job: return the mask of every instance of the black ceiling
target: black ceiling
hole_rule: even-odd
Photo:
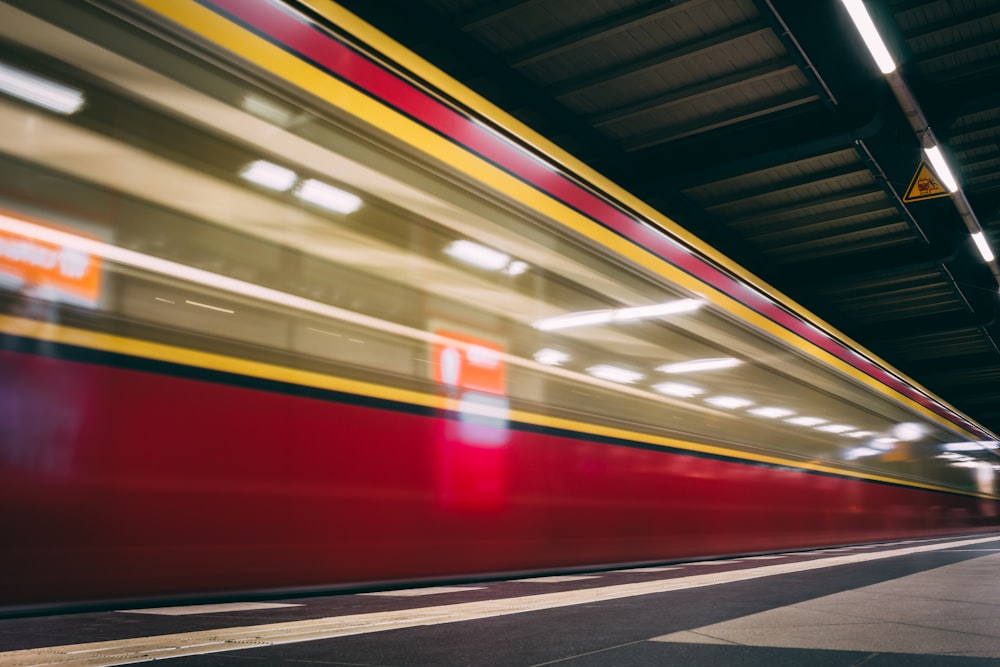
[[[1000,328],[997,285],[949,197],[902,203],[921,159],[919,140],[838,1],[823,0],[341,0],[345,6],[641,198],[995,432],[1000,432]],[[945,148],[973,211],[996,249],[1000,243],[1000,0],[868,0],[869,8],[930,126]]]

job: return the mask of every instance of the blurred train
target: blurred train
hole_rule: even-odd
[[[997,438],[560,150],[327,0],[6,0],[0,6],[0,606],[7,611],[295,590],[327,590],[644,563],[997,529]]]

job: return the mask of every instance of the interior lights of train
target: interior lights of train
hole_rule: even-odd
[[[890,451],[894,449],[896,444],[899,442],[897,439],[888,437],[881,437],[873,439],[870,443],[870,446],[881,451]]]
[[[856,448],[850,449],[843,452],[842,458],[846,460],[854,460],[863,457],[881,455],[883,452],[870,447],[858,447]]]
[[[753,405],[753,401],[744,398],[731,396],[724,396],[720,395],[707,398],[705,402],[717,407],[729,409],[737,409]]]
[[[265,160],[257,160],[248,164],[240,171],[240,175],[243,179],[269,189],[281,192],[287,191],[294,185],[298,178],[294,171]]]
[[[529,265],[525,262],[520,260],[513,260],[503,270],[507,275],[516,276],[523,274],[529,269]]]
[[[719,358],[707,358],[667,364],[657,367],[656,370],[668,373],[684,373],[731,368],[739,365],[743,362],[737,358],[724,357]]]
[[[784,420],[787,423],[801,426],[812,427],[827,423],[830,420],[816,417],[800,416]]]
[[[748,413],[757,416],[767,418],[778,418],[787,417],[793,415],[794,411],[786,408],[774,407],[761,407],[748,410]]]
[[[303,200],[330,211],[346,215],[354,212],[360,208],[362,201],[360,197],[318,180],[314,179],[306,179],[295,191],[296,196]]]
[[[892,429],[890,434],[897,439],[903,441],[915,441],[924,437],[927,433],[927,428],[922,424],[910,422],[906,422],[895,425]]]
[[[625,322],[693,312],[701,307],[702,301],[695,299],[680,299],[678,300],[644,306],[584,311],[538,320],[531,325],[535,328],[544,331],[548,331],[616,322]]]
[[[534,360],[544,365],[554,366],[558,366],[564,363],[570,359],[570,355],[562,351],[550,348],[544,348],[535,352],[533,356]]]
[[[993,450],[998,448],[998,444],[996,441],[973,441],[946,443],[941,445],[941,449],[948,452],[973,451],[981,451],[985,449]]]
[[[663,394],[683,398],[687,398],[696,396],[705,393],[705,389],[695,386],[687,384],[675,382],[665,382],[652,385],[653,389]]]
[[[991,248],[982,231],[978,231],[971,235],[983,259],[987,262],[991,262],[995,257],[995,256]]]
[[[444,248],[444,253],[455,259],[486,270],[499,271],[509,266],[511,262],[510,256],[502,252],[468,240],[458,240],[450,243]]]
[[[855,431],[857,427],[853,426],[840,424],[829,424],[816,427],[817,431],[839,434]]]
[[[859,431],[848,432],[844,433],[845,436],[856,439],[860,439],[873,436],[875,433],[871,431],[863,430],[857,430]]]
[[[82,91],[31,73],[4,63],[0,63],[0,91],[34,105],[65,115],[70,115],[82,109],[86,100]]]
[[[631,384],[640,380],[644,377],[642,373],[627,369],[605,364],[599,364],[588,368],[586,371],[595,377],[613,382],[625,384]]]

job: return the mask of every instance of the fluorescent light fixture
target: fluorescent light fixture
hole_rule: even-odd
[[[486,270],[497,271],[505,268],[510,263],[510,258],[507,254],[480,244],[466,240],[459,240],[449,243],[444,249],[444,253],[458,260]]]
[[[266,188],[281,192],[289,190],[295,183],[298,175],[292,170],[264,160],[257,160],[246,165],[240,172],[240,176],[246,180]]]
[[[681,299],[675,301],[645,306],[585,311],[547,318],[534,322],[532,326],[537,329],[547,331],[576,327],[652,318],[661,316],[691,312],[701,307],[702,301],[695,299]]]
[[[656,370],[668,373],[682,373],[731,368],[740,365],[743,361],[733,358],[724,357],[722,358],[708,358],[668,364],[658,367]]]
[[[676,397],[686,398],[696,396],[705,392],[704,389],[696,386],[674,382],[666,382],[653,385],[653,389],[663,394]]]
[[[958,188],[957,180],[955,178],[938,145],[928,147],[923,149],[936,174],[946,188],[951,192],[955,192]]]
[[[534,353],[533,358],[540,364],[552,366],[558,366],[570,359],[570,355],[564,352],[550,348],[543,348]]]
[[[631,370],[604,364],[592,366],[586,371],[595,377],[613,382],[625,384],[632,384],[643,378],[643,374]]]
[[[979,231],[972,234],[972,237],[984,261],[989,262],[993,261],[995,256],[991,248],[982,231]]]
[[[235,311],[231,309],[221,307],[203,303],[190,300],[186,300],[185,303],[190,305],[195,306],[202,308],[225,313],[234,315]]]
[[[789,409],[777,407],[760,407],[748,410],[748,413],[765,418],[778,418],[787,417],[795,413],[794,411]]]
[[[783,420],[787,423],[801,426],[812,427],[827,423],[829,420],[821,418],[804,416],[801,416]]]
[[[753,405],[753,401],[743,398],[731,396],[720,396],[708,397],[705,402],[717,407],[731,409],[737,409]]]
[[[872,20],[862,0],[841,0],[874,60],[883,74],[888,74],[896,70],[896,65]]]
[[[65,115],[76,113],[84,106],[85,97],[82,91],[5,64],[0,63],[0,91],[40,107]]]
[[[848,432],[844,434],[847,437],[858,439],[869,437],[875,435],[873,431],[859,430],[858,431]]]
[[[856,430],[856,427],[842,424],[827,424],[829,425],[819,426],[815,429],[822,432],[826,432],[838,434],[850,432]]]
[[[295,193],[299,198],[322,208],[341,214],[349,214],[359,209],[362,203],[362,198],[316,179],[307,179],[299,187]]]

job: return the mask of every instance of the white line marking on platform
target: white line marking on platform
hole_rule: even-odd
[[[599,578],[598,576],[588,575],[568,575],[562,576],[559,575],[555,576],[551,576],[510,580],[513,582],[523,582],[532,583],[536,582],[547,583],[560,583]]]
[[[627,569],[617,570],[613,572],[630,573],[634,572],[637,573],[652,573],[683,569],[683,566],[659,566],[657,567],[644,567]]]
[[[269,609],[304,606],[300,604],[253,602],[235,602],[229,603],[153,608],[116,610],[120,613],[126,613],[173,616],[219,613]]]
[[[171,657],[194,655],[311,641],[397,629],[481,619],[721,584],[863,562],[996,541],[999,536],[995,536],[861,554],[856,554],[657,580],[553,593],[418,608],[276,623],[63,646],[54,646],[0,653],[0,667],[23,667],[37,663],[94,667],[127,664],[164,656],[150,655],[154,651],[173,650]],[[72,651],[91,651],[87,656],[72,655]]]
[[[760,555],[762,556],[743,557],[745,558],[735,559],[737,562],[741,560],[763,560],[778,559],[785,558],[785,555]]]
[[[394,597],[412,597],[468,591],[481,590],[486,587],[426,587],[422,588],[384,591],[365,593],[360,595]]]

